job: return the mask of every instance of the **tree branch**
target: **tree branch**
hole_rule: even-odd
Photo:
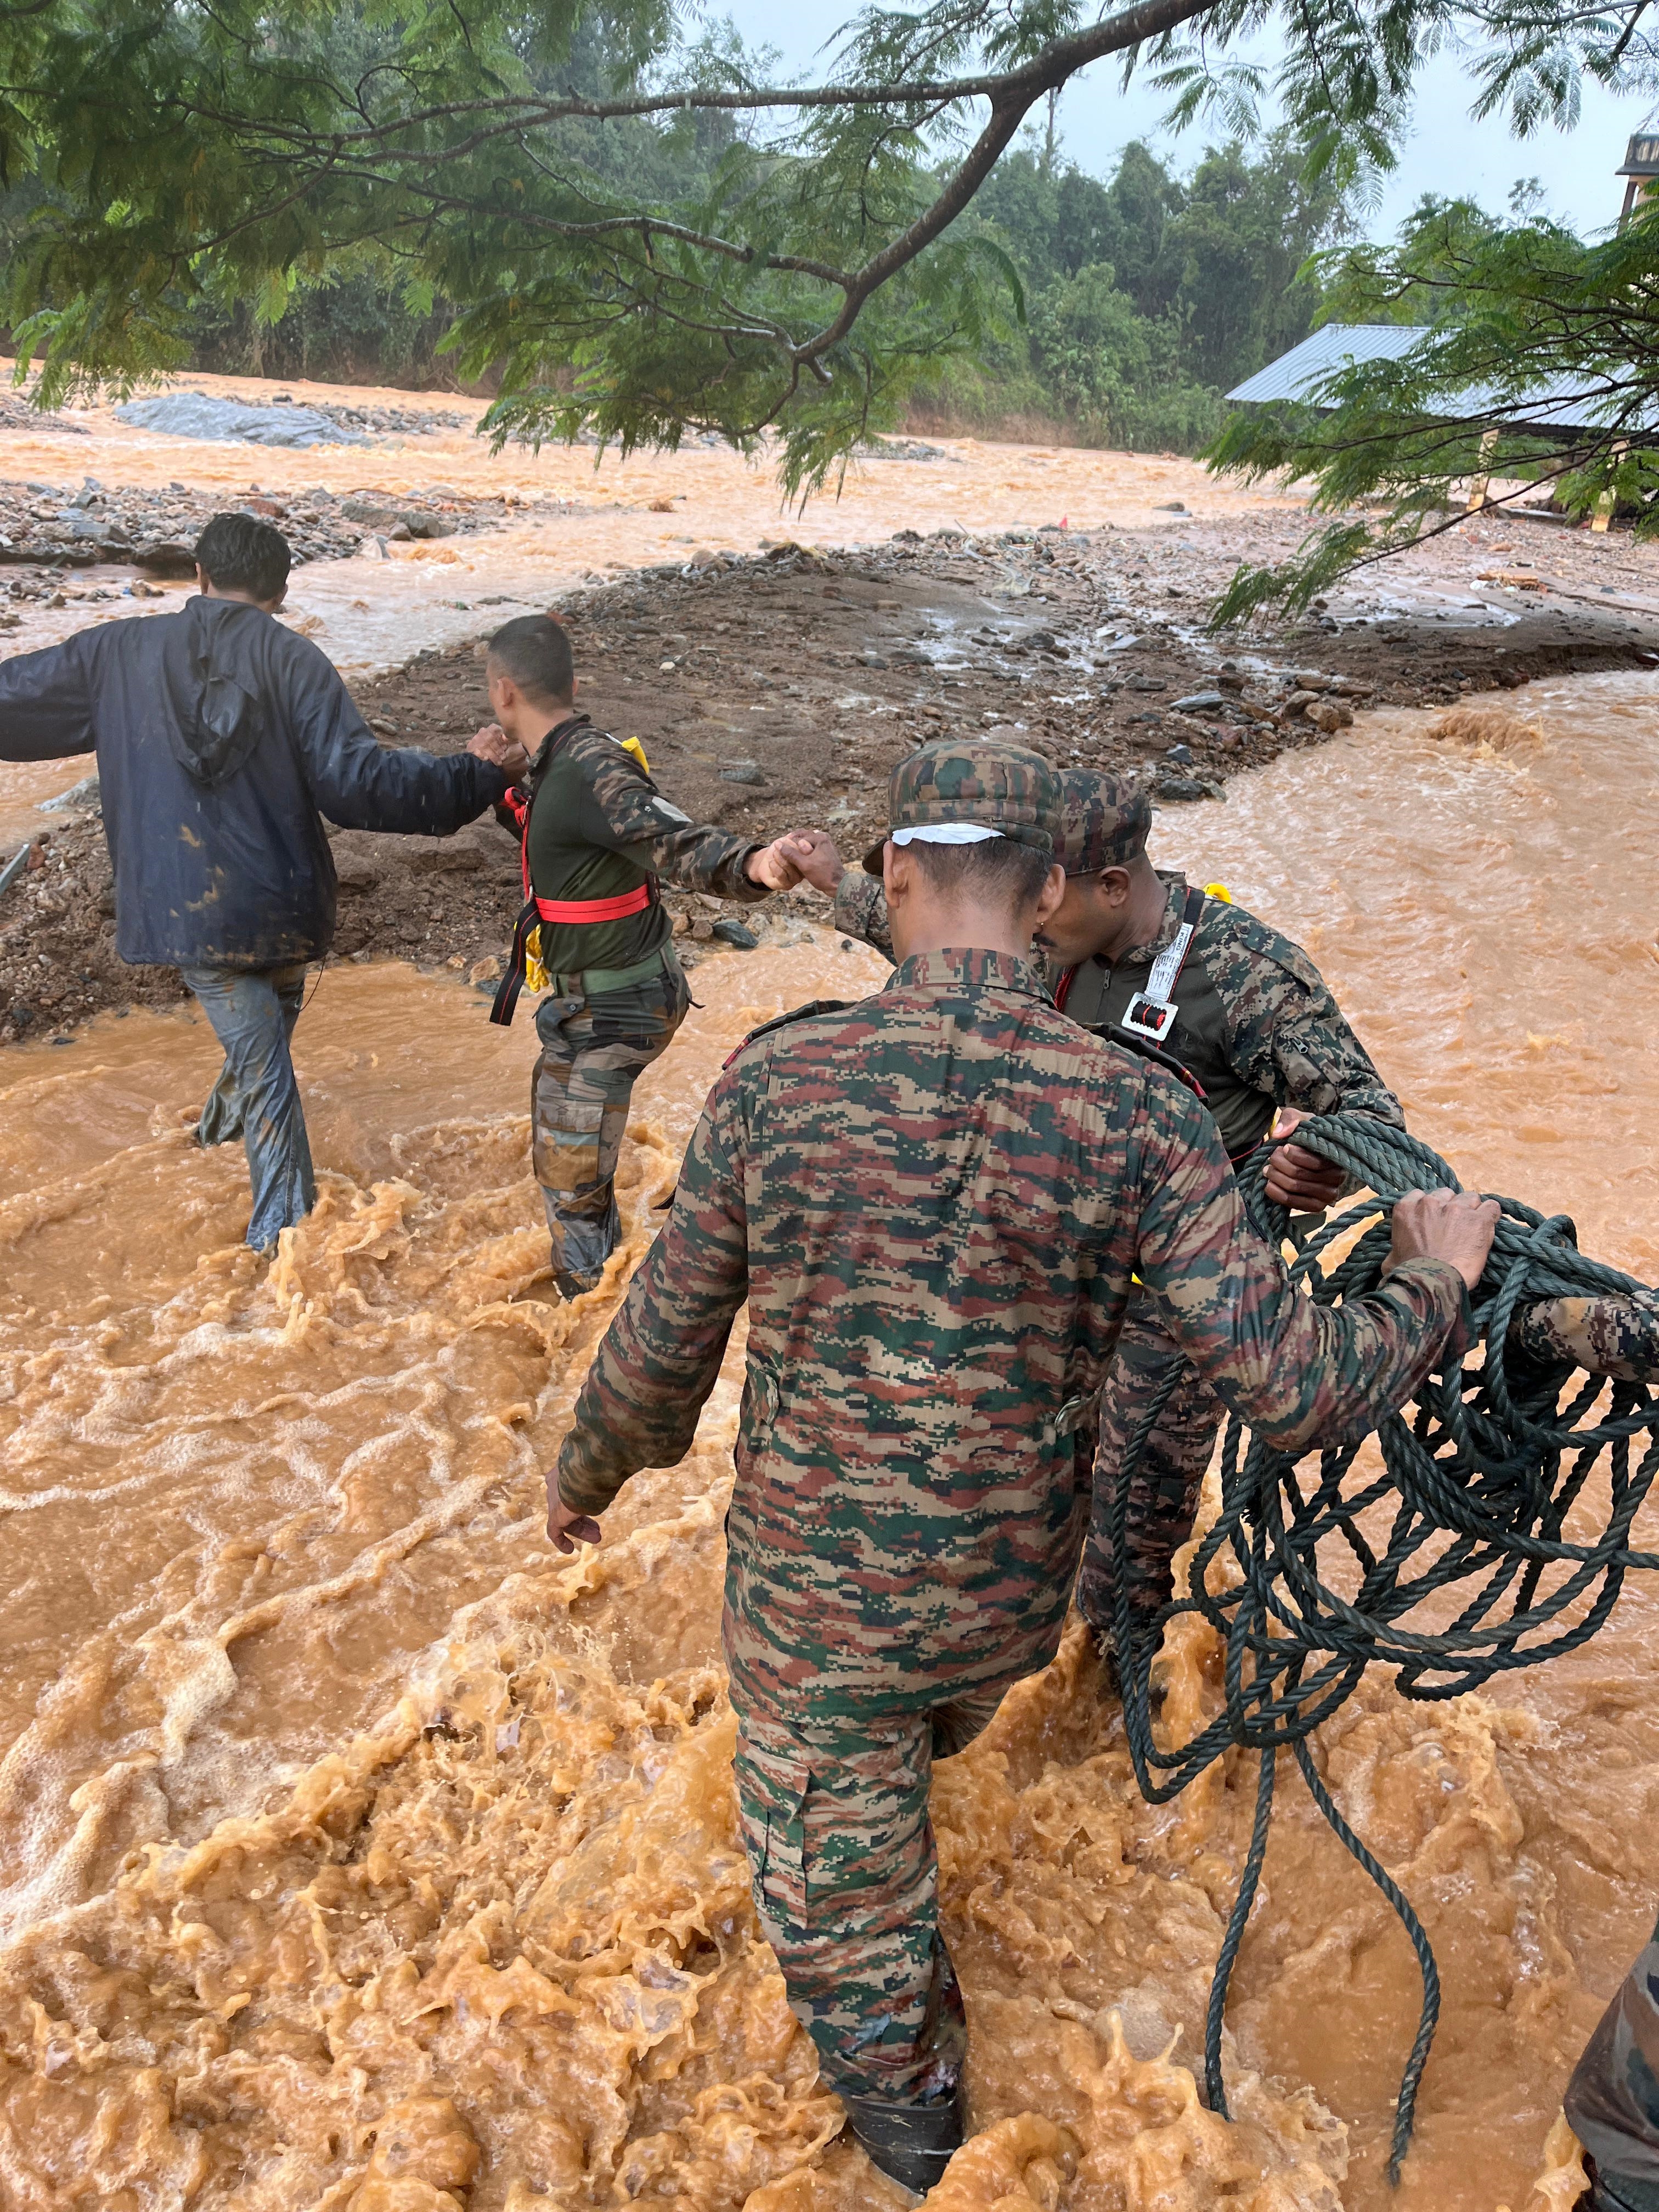
[[[240,131],[250,144],[264,139],[337,152],[385,143],[400,134],[471,116],[496,118],[470,137],[435,149],[399,151],[398,161],[431,165],[450,162],[504,133],[544,128],[571,118],[603,121],[690,113],[880,107],[944,107],[970,99],[1020,102],[1020,112],[1096,60],[1157,38],[1206,10],[1213,0],[1140,0],[1090,28],[1054,41],[1020,68],[956,78],[903,82],[726,90],[709,88],[600,100],[569,95],[551,101],[514,94],[486,101],[459,101],[422,108],[355,131],[307,132],[222,112],[197,100],[177,99],[167,104],[171,111],[196,116]],[[46,87],[11,87],[14,96],[44,94]]]

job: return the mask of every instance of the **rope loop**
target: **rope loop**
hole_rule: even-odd
[[[1357,1691],[1370,1665],[1392,1666],[1400,1695],[1438,1703],[1579,1647],[1605,1624],[1630,1569],[1659,1567],[1659,1555],[1630,1548],[1631,1529],[1659,1471],[1659,1395],[1647,1386],[1533,1359],[1510,1345],[1511,1328],[1530,1306],[1556,1298],[1652,1296],[1640,1283],[1580,1253],[1574,1222],[1503,1197],[1491,1258],[1469,1303],[1470,1340],[1461,1364],[1426,1379],[1413,1402],[1379,1424],[1371,1452],[1352,1436],[1294,1457],[1276,1449],[1230,1415],[1221,1441],[1219,1514],[1195,1545],[1186,1591],[1138,1626],[1124,1575],[1115,1577],[1115,1632],[1128,1746],[1143,1797],[1168,1802],[1235,1747],[1261,1760],[1251,1839],[1212,1981],[1206,2032],[1206,2092],[1212,2108],[1226,2114],[1220,2037],[1229,1979],[1261,1872],[1279,1753],[1291,1750],[1322,1814],[1400,1917],[1420,1962],[1424,2008],[1398,2095],[1389,2173],[1395,2180],[1410,2142],[1415,2099],[1437,2019],[1439,1985],[1432,1950],[1409,1901],[1346,1821],[1317,1771],[1308,1740]],[[1298,1122],[1292,1141],[1340,1166],[1358,1195],[1298,1237],[1264,1188],[1273,1146],[1262,1146],[1237,1171],[1251,1218],[1271,1242],[1295,1245],[1291,1281],[1318,1304],[1334,1307],[1376,1289],[1389,1255],[1393,1206],[1410,1189],[1462,1188],[1450,1166],[1419,1139],[1366,1116],[1335,1115]],[[1160,1744],[1152,1735],[1151,1674],[1166,1626],[1188,1614],[1205,1620],[1224,1649],[1221,1710],[1182,1745]],[[1129,1496],[1143,1453],[1181,1371],[1173,1361],[1132,1434],[1106,1500],[1115,1557],[1125,1559]]]

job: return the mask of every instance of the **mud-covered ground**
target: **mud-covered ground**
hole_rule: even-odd
[[[1364,705],[1443,703],[1548,673],[1659,661],[1659,563],[1625,539],[1490,518],[1356,580],[1307,621],[1215,641],[1203,633],[1206,611],[1238,561],[1281,558],[1306,526],[1295,514],[1265,509],[1258,515],[1155,530],[900,535],[878,548],[823,553],[782,544],[752,559],[702,552],[684,566],[640,571],[566,598],[586,708],[601,726],[642,740],[659,782],[693,816],[761,838],[799,823],[827,824],[850,857],[880,832],[889,769],[915,744],[939,734],[1007,727],[1056,759],[1127,769],[1149,781],[1160,805],[1215,804],[1231,771],[1322,740]],[[44,842],[26,876],[0,897],[0,1040],[58,1034],[101,1007],[178,997],[174,971],[127,969],[115,958],[112,885],[94,804],[42,816]],[[333,840],[341,888],[336,957],[393,955],[463,972],[488,988],[520,900],[515,851],[488,819],[444,842],[340,832]],[[358,688],[363,709],[385,742],[455,750],[486,715],[480,643],[430,653]],[[671,892],[690,962],[722,918],[718,902]],[[781,912],[823,910],[805,890],[741,917],[761,933]]]

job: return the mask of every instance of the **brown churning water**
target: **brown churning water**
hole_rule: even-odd
[[[631,1485],[598,1553],[562,1561],[541,1535],[541,1481],[617,1286],[574,1313],[541,1302],[544,1247],[522,1111],[534,1033],[489,1031],[482,998],[395,968],[329,971],[299,1035],[325,1196],[267,1272],[236,1243],[246,1203],[240,1155],[196,1152],[185,1123],[214,1067],[208,1031],[179,1014],[103,1021],[71,1047],[0,1053],[0,1500],[6,1522],[0,1716],[0,2201],[19,2206],[484,2212],[650,2202],[776,2212],[896,2203],[836,2126],[753,1919],[732,1816],[716,1628],[739,1345],[688,1462]],[[1418,2002],[1413,1960],[1395,1921],[1289,1778],[1230,2016],[1233,2124],[1203,2112],[1192,2086],[1206,1984],[1247,1833],[1252,1773],[1211,1774],[1172,1808],[1140,1805],[1116,1723],[1072,1641],[935,1790],[946,1910],[975,2033],[974,2141],[933,2200],[953,2212],[1380,2207],[1390,2100]],[[1651,1280],[1659,1272],[1649,1163],[1659,1009],[1650,866],[1659,844],[1659,690],[1625,676],[1536,686],[1512,704],[1535,737],[1389,715],[1232,786],[1229,805],[1165,811],[1154,849],[1299,936],[1337,986],[1421,1133],[1472,1180],[1576,1215],[1585,1248]],[[1571,2058],[1652,1920],[1659,1595],[1636,1585],[1590,1648],[1479,1699],[1408,1707],[1374,1680],[1325,1733],[1318,1756],[1339,1801],[1418,1904],[1439,1954],[1447,2003],[1399,2204],[1443,2212],[1524,2206]],[[702,1012],[641,1094],[621,1191],[632,1259],[644,1248],[704,1088],[746,1026],[799,1000],[871,988],[881,964],[823,936],[701,968]],[[1193,1631],[1169,1661],[1177,1729],[1213,1694],[1213,1655]],[[1565,2168],[1539,2201],[1571,2201]]]

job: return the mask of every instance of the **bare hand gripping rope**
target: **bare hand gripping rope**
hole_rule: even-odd
[[[1235,1744],[1261,1756],[1251,1842],[1212,1982],[1206,2033],[1206,2084],[1210,2107],[1226,2116],[1220,2035],[1229,1980],[1261,1873],[1279,1752],[1289,1749],[1324,1818],[1398,1914],[1419,1962],[1425,1994],[1419,2030],[1401,2081],[1389,2172],[1397,2181],[1439,2008],[1438,1977],[1429,1941],[1409,1902],[1338,1811],[1316,1769],[1306,1740],[1358,1687],[1368,1663],[1395,1666],[1400,1694],[1418,1700],[1447,1699],[1583,1644],[1607,1620],[1630,1567],[1659,1568],[1659,1556],[1628,1548],[1631,1526],[1659,1470],[1659,1395],[1640,1382],[1611,1381],[1559,1360],[1547,1365],[1508,1343],[1511,1323],[1532,1304],[1555,1298],[1644,1294],[1646,1287],[1579,1253],[1572,1224],[1504,1198],[1491,1259],[1471,1302],[1475,1332],[1462,1366],[1434,1376],[1376,1431],[1385,1471],[1379,1478],[1354,1471],[1362,1438],[1347,1439],[1293,1460],[1230,1417],[1222,1443],[1221,1512],[1196,1549],[1187,1595],[1138,1629],[1123,1577],[1116,1577],[1115,1629],[1128,1743],[1142,1795],[1152,1803],[1172,1799]],[[1444,1160],[1408,1135],[1361,1115],[1331,1115],[1299,1123],[1293,1141],[1338,1164],[1374,1191],[1328,1219],[1295,1258],[1291,1275],[1328,1306],[1376,1287],[1389,1254],[1393,1201],[1408,1188],[1462,1188]],[[1150,1673],[1167,1623],[1194,1613],[1225,1643],[1224,1710],[1184,1746],[1161,1751],[1151,1733]],[[1115,1556],[1125,1559],[1128,1494],[1141,1455],[1176,1378],[1174,1368],[1132,1436],[1109,1498]],[[1257,1225],[1282,1241],[1289,1221],[1261,1187],[1271,1147],[1262,1147],[1239,1172]],[[1564,1524],[1598,1468],[1608,1485],[1605,1517],[1593,1543],[1565,1541]],[[1332,1541],[1356,1589],[1346,1598],[1333,1587],[1319,1547]],[[1368,1216],[1376,1217],[1328,1276],[1319,1258]],[[1374,1508],[1393,1516],[1380,1548],[1359,1527]],[[1466,1584],[1455,1617],[1445,1621],[1445,1593]],[[1647,1439],[1633,1466],[1632,1440]]]

